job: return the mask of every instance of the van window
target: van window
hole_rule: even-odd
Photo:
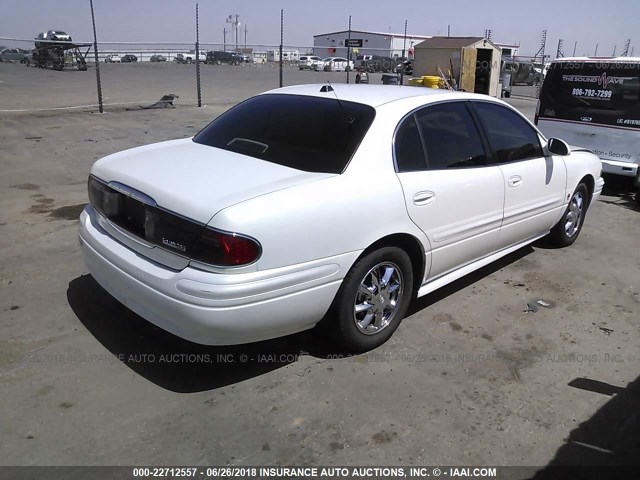
[[[614,62],[604,60],[597,62],[553,62],[549,69],[540,94],[539,118],[560,119],[622,127],[640,128],[640,62]]]

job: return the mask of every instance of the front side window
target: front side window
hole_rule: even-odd
[[[534,128],[522,117],[505,106],[484,102],[473,102],[473,107],[481,122],[487,135],[490,146],[496,157],[497,163],[505,163],[539,157],[543,156],[538,134]]]

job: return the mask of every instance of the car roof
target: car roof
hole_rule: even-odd
[[[266,94],[284,94],[314,96],[324,98],[333,98],[337,97],[341,100],[364,104],[374,108],[387,103],[408,98],[422,97],[424,104],[428,103],[451,99],[481,99],[500,103],[500,101],[486,95],[473,94],[462,92],[413,86],[374,85],[362,84],[331,84],[333,91],[321,92],[321,88],[329,84],[311,84],[286,87],[263,92]]]

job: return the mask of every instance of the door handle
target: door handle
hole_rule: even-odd
[[[435,193],[431,191],[422,191],[415,194],[413,198],[414,204],[419,206],[428,204],[435,200]]]
[[[522,177],[516,175],[509,178],[508,183],[509,187],[516,187],[521,185],[522,183]]]

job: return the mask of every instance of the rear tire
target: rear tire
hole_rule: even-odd
[[[356,352],[368,351],[381,345],[389,339],[398,327],[407,310],[413,294],[413,272],[410,259],[405,251],[395,247],[385,247],[367,254],[355,263],[343,281],[330,311],[331,317],[336,321],[335,332],[338,341],[345,347]]]
[[[548,237],[551,244],[560,247],[565,247],[573,244],[579,235],[582,228],[590,200],[588,190],[584,183],[580,183],[572,195],[568,206],[559,222],[553,227]]]

